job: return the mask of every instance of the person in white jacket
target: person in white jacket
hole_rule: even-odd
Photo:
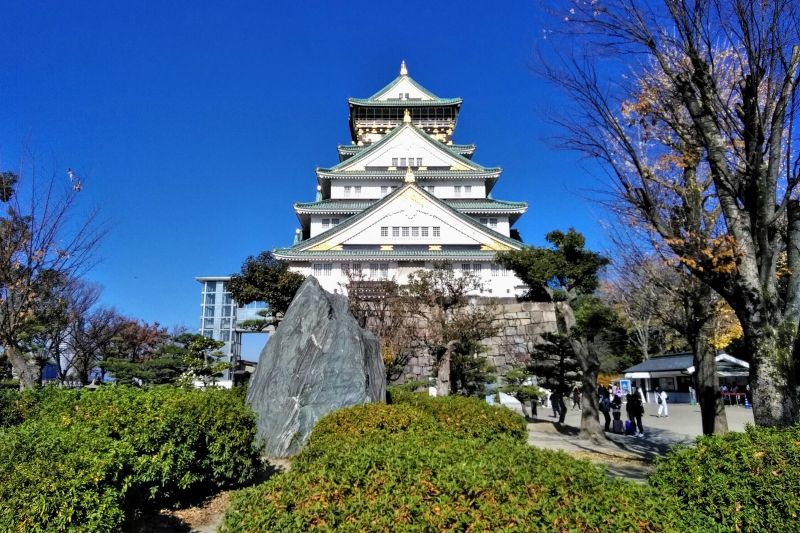
[[[667,393],[659,388],[656,392],[657,392],[656,396],[658,405],[658,417],[668,417],[668,407],[667,403],[668,401],[668,397]]]

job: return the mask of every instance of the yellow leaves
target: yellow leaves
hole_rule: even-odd
[[[678,256],[680,262],[691,270],[698,272],[710,271],[719,274],[733,274],[736,270],[741,253],[734,237],[726,235],[711,239],[703,243],[700,236],[689,234],[685,237],[666,239],[667,243]]]
[[[708,344],[717,350],[724,349],[734,341],[743,336],[743,330],[740,323],[733,310],[725,301],[721,300],[717,303],[714,317],[712,321],[712,329]]]

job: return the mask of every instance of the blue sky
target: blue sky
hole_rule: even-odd
[[[493,197],[530,202],[529,212],[516,224],[526,242],[541,244],[546,231],[573,226],[587,235],[590,247],[601,250],[607,245],[601,221],[609,217],[590,197],[602,185],[579,155],[553,149],[552,140],[557,131],[546,119],[567,103],[531,71],[536,46],[546,49],[537,2],[284,2],[1,2],[0,33],[0,169],[17,169],[22,151],[32,152],[38,166],[66,177],[66,167],[74,168],[85,180],[82,203],[99,206],[110,231],[98,252],[99,263],[87,276],[104,287],[103,303],[133,317],[197,329],[199,308],[198,275],[227,275],[237,270],[246,256],[291,243],[297,223],[291,203],[314,200],[316,167],[336,163],[336,144],[349,142],[346,97],[368,97],[397,75],[401,59],[406,59],[410,75],[439,96],[464,98],[455,142],[477,143],[476,162],[505,169]]]

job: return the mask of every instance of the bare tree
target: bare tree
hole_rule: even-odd
[[[793,0],[758,1],[754,0],[663,0],[660,4],[624,0],[600,2],[558,2],[559,18],[575,54],[560,67],[544,69],[547,76],[565,90],[575,103],[562,122],[568,133],[567,145],[602,161],[610,172],[621,204],[678,257],[692,275],[723,297],[733,308],[743,328],[745,346],[752,355],[751,378],[755,422],[760,425],[781,426],[800,421],[800,359],[796,351],[800,313],[800,202],[795,198],[800,174],[800,156],[795,147],[800,61],[800,6]],[[777,268],[780,255],[786,253],[787,270],[780,276]]]
[[[58,303],[57,288],[65,281],[79,278],[91,264],[93,252],[102,234],[96,223],[95,213],[81,214],[77,208],[77,196],[82,186],[78,177],[72,172],[62,181],[54,177],[44,183],[44,187],[40,189],[33,168],[24,175],[27,188],[22,188],[18,175],[10,172],[0,172],[0,199],[5,207],[5,213],[0,219],[0,342],[6,355],[19,376],[21,388],[33,387],[41,382],[41,371],[44,360],[42,354],[27,350],[26,341],[43,325],[42,320]]]
[[[76,316],[69,326],[69,332],[66,342],[67,349],[63,357],[67,362],[72,373],[84,384],[89,383],[89,377],[92,371],[104,357],[113,353],[114,345],[118,340],[123,329],[128,323],[128,319],[118,314],[114,309],[102,307]]]

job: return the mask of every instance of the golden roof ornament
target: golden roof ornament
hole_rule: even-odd
[[[411,117],[409,109],[405,109],[404,111],[403,122],[409,124],[411,123]]]
[[[400,76],[407,76],[408,74],[408,72],[405,61],[403,60],[401,61],[400,72]]]
[[[405,183],[413,183],[416,181],[415,178],[413,171],[410,166],[407,169],[404,180]]]

